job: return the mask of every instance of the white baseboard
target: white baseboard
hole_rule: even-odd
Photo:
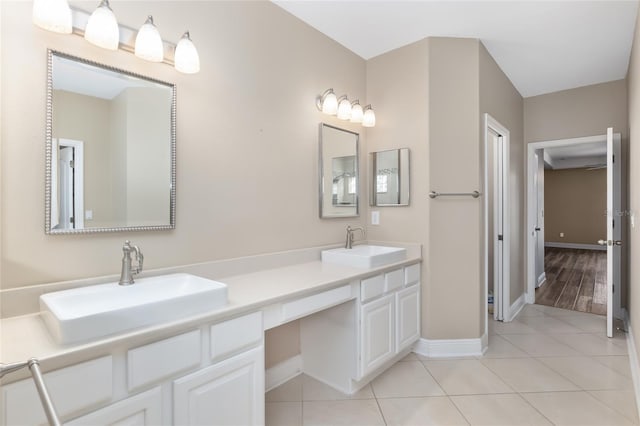
[[[286,382],[302,373],[302,359],[301,355],[296,355],[266,370],[265,375],[265,391],[268,391]]]
[[[640,366],[637,349],[632,328],[629,319],[627,310],[623,309],[625,327],[627,331],[627,343],[630,366],[636,401],[636,406],[640,417]]]
[[[545,247],[564,248],[575,249],[598,250],[602,251],[606,251],[606,246],[602,246],[597,244],[591,244],[569,243],[549,242],[545,242]]]
[[[486,348],[486,343],[483,348],[482,338],[464,339],[433,339],[435,340],[421,338],[415,345],[413,351],[420,355],[432,358],[466,357],[469,356],[481,356]]]
[[[537,280],[537,284],[536,288],[540,287],[546,280],[546,272],[542,272],[538,278]]]
[[[505,318],[505,322],[509,322],[513,320],[519,313],[523,308],[525,305],[525,294],[523,293],[510,307],[507,318]]]

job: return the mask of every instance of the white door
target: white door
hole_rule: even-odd
[[[59,212],[59,226],[63,229],[74,229],[74,172],[73,168],[74,152],[74,148],[67,146],[60,146],[58,157],[58,170]]]
[[[621,161],[620,148],[620,140],[619,135],[613,135],[613,128],[607,128],[607,135],[607,237],[606,241],[599,241],[600,244],[606,244],[607,248],[607,337],[613,337],[614,301],[615,296],[617,301],[621,290],[620,287],[621,235],[621,221],[619,217],[621,210],[621,196],[620,192],[621,182],[621,174],[620,165]]]
[[[264,354],[263,347],[259,347],[218,363],[174,381],[173,393],[174,397],[174,425],[235,425],[239,426],[264,425]]]
[[[494,320],[504,320],[506,298],[505,291],[505,270],[504,223],[505,216],[504,211],[505,207],[504,200],[505,196],[504,173],[504,139],[500,134],[494,134],[492,138],[495,142],[494,155],[493,180],[494,184],[493,209],[493,266],[494,310]]]
[[[359,377],[363,377],[373,371],[395,355],[395,295],[392,294],[361,306],[361,356],[359,372]]]
[[[76,419],[65,423],[65,426],[85,426],[99,425],[122,426],[152,426],[162,424],[162,394],[160,386],[150,390],[125,399]]]

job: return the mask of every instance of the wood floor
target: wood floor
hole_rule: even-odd
[[[553,248],[546,247],[545,252],[545,265],[546,281],[540,288],[536,289],[536,304],[544,305],[602,315],[606,315],[606,251]]]

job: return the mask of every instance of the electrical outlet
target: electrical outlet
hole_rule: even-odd
[[[372,211],[371,214],[371,224],[374,225],[379,225],[380,223],[380,212],[378,211]]]
[[[559,234],[560,238],[564,238],[564,232],[560,232]]]

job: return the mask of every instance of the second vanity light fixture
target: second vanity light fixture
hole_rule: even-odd
[[[338,119],[344,120],[348,120],[353,123],[361,123],[363,127],[374,127],[376,122],[375,114],[370,104],[363,109],[358,100],[352,102],[348,100],[347,94],[337,98],[332,88],[329,88],[321,95],[316,98],[316,105],[319,110],[328,115],[336,115]]]
[[[200,68],[199,56],[197,50],[192,42],[188,31],[184,33],[177,45],[163,42],[150,14],[138,32],[123,26],[119,26],[108,0],[101,0],[97,8],[90,16],[86,12],[70,8],[67,0],[34,0],[33,7],[33,20],[34,24],[46,30],[66,34],[72,33],[83,36],[89,42],[104,49],[115,50],[119,48],[134,53],[137,57],[154,62],[164,62],[174,65],[179,72],[190,74],[199,72]],[[173,63],[168,59],[164,57],[165,44],[174,48],[174,58]],[[135,46],[120,41],[133,39],[136,33]],[[84,30],[80,27],[85,20]]]

